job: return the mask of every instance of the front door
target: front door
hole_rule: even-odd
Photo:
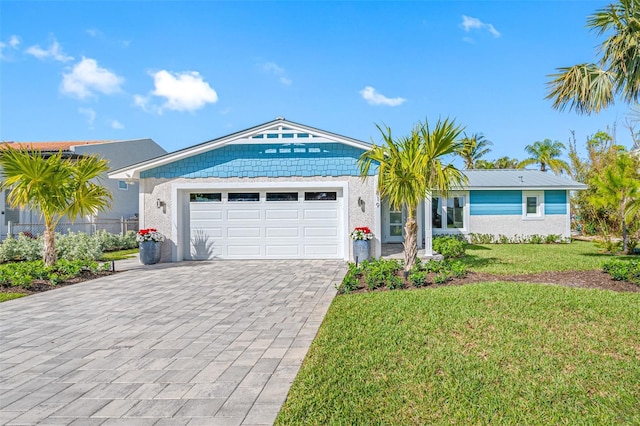
[[[383,207],[382,217],[383,219],[383,243],[400,243],[404,241],[403,233],[406,216],[405,209],[401,209],[399,210],[391,208],[386,201],[382,203]]]

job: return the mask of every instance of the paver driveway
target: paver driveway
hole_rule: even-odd
[[[346,269],[343,261],[310,261],[233,261],[199,262],[164,265],[129,271],[92,281],[0,304],[0,424],[93,425],[185,425],[272,424],[335,293],[334,284],[342,279]]]

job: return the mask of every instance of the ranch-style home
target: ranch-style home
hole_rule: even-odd
[[[276,120],[120,169],[108,174],[111,179],[139,183],[140,227],[154,227],[168,238],[163,247],[162,261],[198,259],[352,259],[352,245],[348,234],[357,226],[369,226],[375,235],[371,255],[380,256],[383,243],[402,243],[406,212],[392,209],[377,194],[377,169],[373,167],[365,180],[360,176],[357,161],[361,154],[372,146],[368,143],[283,119]],[[460,234],[479,233],[513,235],[552,234],[570,237],[570,191],[587,188],[582,184],[539,171],[523,170],[467,170],[468,186],[458,188],[446,197],[436,195],[426,199],[418,212],[419,235],[418,244],[429,256],[433,235],[453,233]]]
[[[88,155],[97,155],[108,160],[112,171],[145,160],[165,154],[167,152],[150,138],[130,140],[71,141],[59,142],[0,142],[0,150],[10,149],[39,151],[45,157],[59,152],[64,158],[76,158]],[[132,217],[138,213],[138,190],[129,183],[123,180],[110,180],[104,175],[100,182],[111,191],[113,197],[110,209],[93,217],[92,221],[113,220]],[[11,208],[7,201],[8,190],[0,193],[0,241],[7,236],[9,221],[21,231],[25,229],[26,224],[42,224],[39,212],[28,209]],[[73,226],[78,230],[84,229]]]

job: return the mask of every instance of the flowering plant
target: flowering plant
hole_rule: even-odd
[[[356,227],[351,233],[350,235],[351,239],[356,240],[369,240],[373,239],[374,236],[369,227]]]
[[[136,240],[139,242],[144,242],[148,241],[161,242],[165,240],[165,236],[157,231],[155,228],[148,228],[139,230],[136,236]]]

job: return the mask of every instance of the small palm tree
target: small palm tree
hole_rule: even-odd
[[[623,241],[623,250],[627,252],[628,232],[628,225],[631,221],[640,211],[640,166],[639,161],[633,158],[625,152],[617,156],[614,163],[604,169],[601,175],[595,175],[592,181],[595,191],[591,199],[594,205],[604,208],[611,209],[616,212],[616,216],[620,219]]]
[[[28,208],[40,212],[44,221],[45,229],[43,237],[44,246],[43,259],[47,265],[53,265],[57,259],[55,247],[55,227],[64,216],[74,221],[78,216],[93,215],[108,208],[111,198],[110,191],[93,181],[108,170],[108,162],[93,155],[72,160],[63,158],[61,153],[45,157],[41,152],[17,150],[6,146],[0,153],[0,190],[10,189],[8,201],[12,207]]]
[[[598,35],[611,34],[600,46],[602,56],[597,64],[583,63],[568,67],[558,68],[558,73],[550,75],[551,80],[548,84],[549,90],[547,98],[553,100],[553,108],[563,110],[567,107],[581,114],[590,114],[604,109],[613,104],[616,95],[620,95],[626,103],[638,103],[640,95],[640,2],[636,0],[618,0],[595,13],[587,19],[587,27],[593,29]]]
[[[374,144],[372,148],[361,155],[359,162],[361,176],[366,179],[372,166],[378,166],[378,192],[382,198],[386,198],[392,208],[400,209],[405,206],[408,212],[405,228],[404,255],[405,259],[405,271],[410,271],[417,256],[417,230],[416,215],[418,207],[428,194],[435,191],[446,193],[453,186],[459,186],[465,179],[464,175],[451,164],[443,165],[442,158],[455,153],[460,149],[457,141],[462,129],[451,120],[438,121],[433,129],[429,128],[428,122],[416,126],[409,136],[394,138],[390,128],[377,126],[384,140],[384,145],[378,146]]]
[[[488,146],[493,145],[491,141],[485,139],[483,135],[476,133],[469,137],[465,135],[461,142],[461,147],[458,153],[465,163],[465,169],[473,169],[478,161],[492,150]]]
[[[493,165],[494,163],[494,168],[499,169],[516,169],[521,168],[520,163],[520,161],[515,158],[511,158],[507,156],[504,156],[494,160]]]
[[[544,172],[550,169],[556,174],[559,174],[564,171],[568,173],[570,169],[568,164],[565,161],[558,158],[562,153],[565,148],[564,144],[558,141],[552,141],[546,138],[543,142],[537,141],[532,144],[525,147],[525,151],[530,155],[530,157],[522,161],[519,166],[524,167],[531,164],[540,164],[540,170]]]

